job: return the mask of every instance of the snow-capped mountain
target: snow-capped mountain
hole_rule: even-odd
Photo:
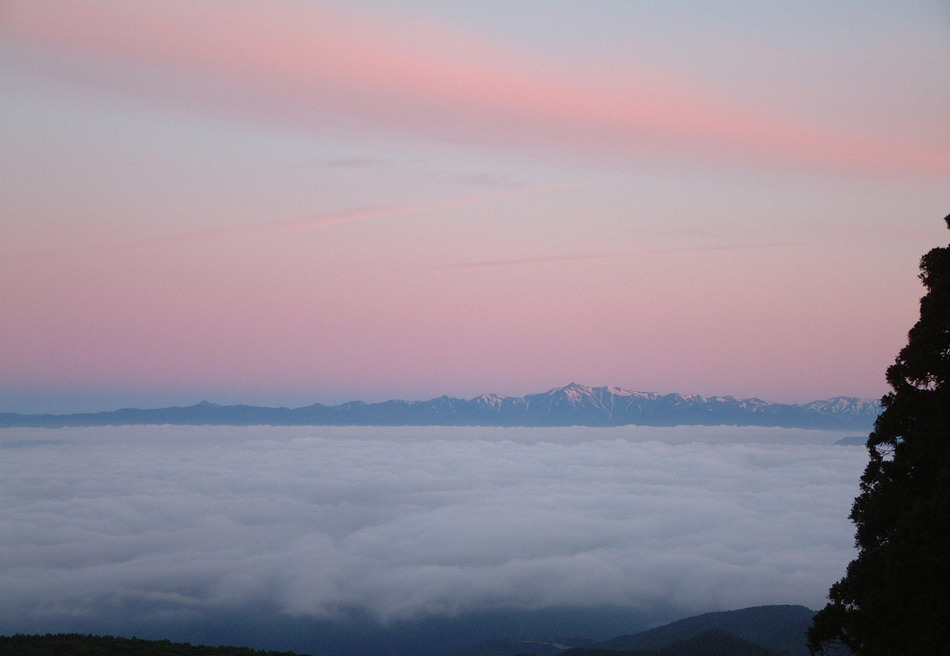
[[[573,383],[542,393],[520,397],[479,397],[472,402],[481,402],[487,407],[489,398],[497,421],[485,422],[526,425],[622,425],[626,424],[659,425],[693,424],[706,425],[724,424],[799,427],[870,427],[880,410],[878,402],[854,398],[842,397],[801,405],[774,403],[755,398],[739,399],[729,396],[712,396],[665,394],[633,391],[615,387],[593,387]]]
[[[615,387],[593,387],[573,383],[541,393],[517,397],[488,394],[467,400],[444,396],[426,401],[393,400],[377,403],[356,401],[334,406],[318,404],[297,408],[271,408],[242,405],[224,406],[203,402],[193,406],[156,409],[126,409],[107,412],[64,415],[27,415],[0,412],[0,427],[19,426],[74,426],[166,423],[196,425],[468,425],[500,426],[742,425],[861,430],[870,429],[880,410],[878,402],[848,397],[840,397],[803,404],[774,403],[755,398],[739,399],[729,396],[706,396],[638,392]]]
[[[854,397],[847,397],[839,396],[828,400],[814,401],[803,406],[805,408],[821,414],[830,415],[848,415],[860,417],[872,414],[875,416],[880,412],[881,407],[878,401],[867,400]]]

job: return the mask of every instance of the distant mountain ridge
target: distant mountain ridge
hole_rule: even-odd
[[[669,645],[696,637],[710,631],[725,631],[751,643],[763,646],[774,651],[799,656],[807,656],[808,652],[805,639],[807,630],[811,624],[814,611],[802,606],[788,605],[772,605],[746,608],[738,610],[709,613],[690,617],[633,635],[619,636],[596,646],[619,651],[646,650],[660,650]]]
[[[427,639],[386,645],[385,637],[376,642],[336,644],[327,651],[327,645],[301,652],[259,651],[244,647],[211,647],[170,641],[81,634],[60,634],[0,636],[0,653],[21,656],[48,656],[52,654],[92,654],[134,656],[303,656],[307,653],[328,653],[332,654],[373,653],[431,656],[438,654],[457,656],[796,656],[807,656],[806,631],[815,612],[801,606],[784,605],[755,607],[690,617],[653,629],[600,642],[584,639],[564,639],[492,638],[485,642],[458,650],[446,649],[444,645],[460,641],[426,633]],[[497,631],[497,625],[492,625],[488,632]],[[464,642],[465,636],[454,636]]]
[[[444,396],[426,401],[393,400],[375,403],[355,401],[333,406],[316,404],[295,408],[241,405],[221,405],[204,402],[191,406],[142,409],[129,408],[102,412],[62,414],[25,414],[0,412],[0,427],[49,427],[154,424],[198,425],[258,425],[493,426],[551,427],[556,426],[620,426],[729,425],[821,429],[870,429],[880,410],[879,402],[851,397],[840,397],[803,404],[774,403],[755,398],[739,399],[729,396],[707,396],[637,392],[615,387],[593,387],[572,383],[542,393],[516,397],[487,394],[468,400]]]
[[[509,639],[496,639],[452,654],[452,656],[724,656],[808,656],[806,634],[815,612],[800,605],[771,605],[745,608],[739,610],[715,612],[689,617],[655,628],[632,634],[621,635],[604,641],[556,638],[547,640]]]

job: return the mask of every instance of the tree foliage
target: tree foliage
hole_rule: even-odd
[[[241,647],[228,647],[194,646],[188,643],[176,643],[165,640],[145,640],[134,638],[72,634],[18,635],[11,636],[0,636],[0,653],[4,656],[301,656],[291,652],[260,651]]]
[[[922,258],[920,278],[927,290],[920,302],[920,319],[908,333],[908,342],[887,371],[887,381],[893,390],[882,399],[883,409],[867,442],[870,460],[861,479],[860,492],[854,502],[850,516],[856,527],[857,558],[848,565],[846,576],[830,588],[828,605],[817,614],[809,633],[809,647],[814,654],[847,649],[861,656],[950,653],[950,538],[950,388],[950,245],[931,250]]]

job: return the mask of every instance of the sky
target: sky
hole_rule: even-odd
[[[841,395],[877,398],[887,391],[884,376],[917,316],[919,256],[946,241],[950,163],[950,7],[944,2],[736,2],[392,1],[4,0],[0,13],[0,411],[59,412],[210,402],[285,405],[539,392],[569,383],[801,402]]]
[[[840,433],[772,428],[686,426],[670,428],[218,427],[136,426],[51,429],[4,429],[0,443],[0,634],[80,632],[337,655],[426,653],[421,645],[469,647],[493,638],[580,636],[603,639],[701,613],[772,604],[823,607],[827,590],[854,556],[853,529],[847,517],[868,452],[861,446],[835,446]],[[383,638],[375,648],[365,645],[372,635]]]

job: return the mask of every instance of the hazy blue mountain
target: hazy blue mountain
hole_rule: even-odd
[[[599,644],[598,647],[623,651],[644,650],[660,650],[676,643],[688,640],[709,631],[725,631],[747,641],[776,652],[784,652],[797,656],[806,656],[808,652],[806,645],[806,632],[811,623],[814,611],[802,606],[786,605],[769,605],[731,611],[710,613],[691,617],[636,634],[620,636]]]
[[[619,651],[602,647],[572,649],[561,652],[564,656],[780,656],[778,652],[744,639],[730,632],[718,629],[713,629],[698,634],[686,639],[674,642],[657,650],[636,649]]]
[[[594,628],[593,624],[579,616],[580,624],[574,625],[571,613],[514,616],[504,611],[490,612],[473,622],[447,618],[425,620],[401,627],[375,628],[370,624],[341,629],[338,635],[302,620],[299,629],[317,630],[309,644],[297,650],[298,654],[331,654],[335,656],[356,656],[362,654],[379,654],[387,656],[513,656],[517,654],[583,656],[764,656],[783,654],[806,654],[804,632],[814,612],[800,606],[764,606],[690,617],[664,626],[598,643],[584,639],[509,637],[515,631],[530,632],[543,617],[564,629]],[[184,641],[148,640],[66,634],[26,636],[0,637],[0,653],[30,656],[53,653],[82,653],[163,656],[197,656],[202,655],[265,656],[264,652],[241,648],[217,648],[193,646]],[[260,636],[262,643],[273,642],[285,627],[274,627],[274,634],[263,631]],[[233,644],[241,638],[220,634],[217,644]],[[268,651],[266,656],[291,656]],[[622,619],[618,616],[607,619],[609,623]]]
[[[489,394],[466,400],[444,396],[426,401],[394,400],[376,403],[356,401],[334,406],[315,404],[298,408],[221,405],[204,402],[192,406],[151,409],[128,408],[106,412],[32,415],[0,412],[0,427],[47,427],[149,424],[210,425],[377,425],[514,426],[727,425],[827,429],[870,429],[881,408],[877,402],[849,397],[841,397],[804,404],[785,404],[726,396],[707,396],[634,392],[615,387],[590,387],[572,383],[543,393],[514,397]]]
[[[717,629],[713,629],[699,634],[687,639],[673,643],[659,650],[657,656],[777,656],[778,652],[737,636],[730,632]]]
[[[471,648],[453,653],[452,656],[513,656],[517,655],[552,656],[556,654],[567,656],[802,656],[808,655],[805,633],[815,612],[802,606],[788,605],[774,605],[747,608],[733,611],[709,613],[680,620],[655,628],[632,634],[619,636],[602,642],[576,639],[568,640],[556,638],[548,640],[496,639]]]

